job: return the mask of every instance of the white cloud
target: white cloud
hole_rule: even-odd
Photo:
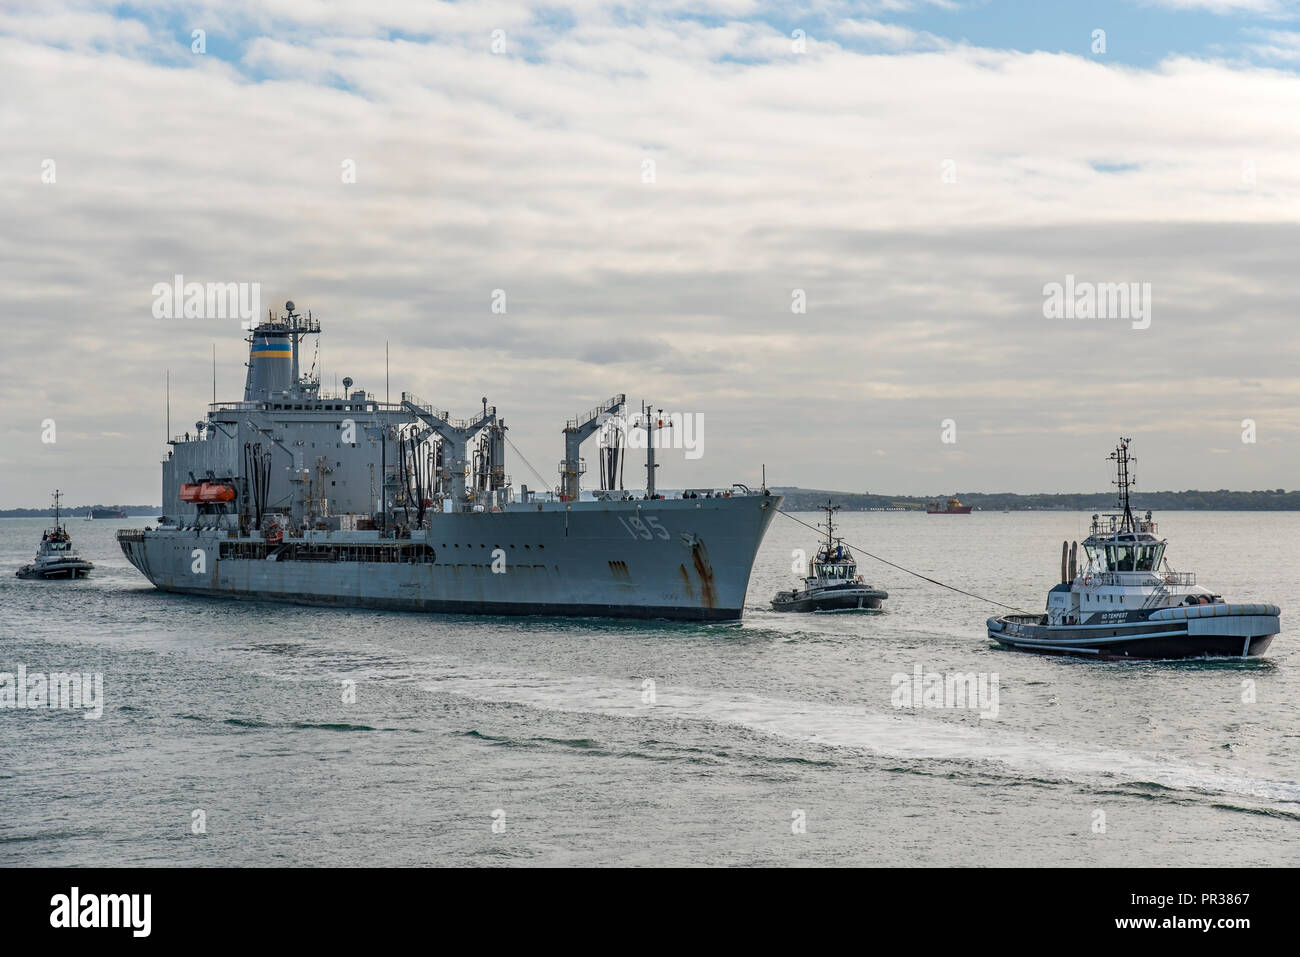
[[[835,24],[835,34],[839,36],[868,41],[878,44],[887,49],[895,51],[909,49],[932,49],[950,45],[945,41],[928,33],[911,29],[900,25],[867,19],[842,19]]]
[[[1251,14],[1268,17],[1290,17],[1295,15],[1300,6],[1295,0],[1145,0],[1146,3],[1177,10],[1203,10],[1222,15],[1241,14]]]
[[[1253,42],[1246,43],[1247,48],[1255,58],[1264,62],[1290,64],[1300,62],[1300,32],[1293,31],[1261,30],[1251,30],[1246,33]]]
[[[618,390],[710,415],[709,452],[693,474],[669,460],[664,480],[731,482],[780,447],[786,483],[907,490],[916,469],[948,467],[964,487],[1006,487],[1005,462],[1018,455],[1023,489],[1069,487],[1119,429],[1153,431],[1146,462],[1177,487],[1280,486],[1297,461],[1295,441],[1205,461],[1181,453],[1180,428],[1229,446],[1244,414],[1270,435],[1300,438],[1293,370],[1300,351],[1290,290],[1300,183],[1293,157],[1300,79],[1287,72],[1175,57],[1148,71],[1067,56],[952,47],[882,56],[843,49],[828,40],[794,55],[784,26],[646,15],[641,23],[620,23],[607,4],[574,5],[576,26],[524,6],[465,3],[383,7],[284,2],[200,8],[233,24],[273,22],[233,63],[189,54],[188,41],[72,6],[83,40],[61,44],[23,12],[0,47],[11,98],[0,113],[0,255],[7,352],[0,431],[8,504],[39,502],[65,462],[40,445],[37,424],[49,414],[86,439],[58,450],[102,462],[122,501],[156,498],[163,369],[172,368],[176,415],[191,422],[210,398],[209,342],[218,342],[222,396],[238,393],[242,359],[237,324],[160,323],[148,314],[151,284],[173,276],[263,283],[268,303],[292,297],[325,321],[324,372],[382,388],[382,339],[394,343],[394,385],[465,411],[486,391],[535,465],[556,458],[556,423]],[[1041,286],[1069,273],[1095,281],[1152,281],[1155,319],[1145,333],[1042,319]],[[965,463],[946,458],[936,423],[957,416]],[[511,52],[492,55],[486,31],[506,23]],[[493,288],[508,290],[508,315],[487,312]],[[807,290],[808,315],[790,313],[791,289]],[[40,182],[41,159],[57,161],[57,184]],[[431,41],[387,38],[405,14],[404,37],[433,32]],[[358,182],[340,182],[343,160],[355,160]],[[57,377],[47,367],[51,337],[59,343]],[[644,160],[655,161],[655,184],[641,182]],[[842,476],[823,474],[829,447]]]

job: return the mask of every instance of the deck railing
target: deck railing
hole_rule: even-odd
[[[1135,583],[1130,577],[1135,572],[1105,572],[1084,574],[1093,584],[1114,585],[1183,586],[1191,586],[1196,584],[1196,575],[1192,572],[1156,572],[1148,571],[1135,574],[1146,574],[1146,578]]]

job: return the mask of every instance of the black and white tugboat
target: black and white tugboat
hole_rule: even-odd
[[[888,597],[886,591],[865,584],[862,577],[857,574],[856,562],[850,548],[834,534],[833,514],[840,508],[829,503],[822,509],[827,513],[826,538],[808,564],[808,574],[801,589],[780,592],[770,601],[774,610],[804,612],[849,611],[879,609],[882,601]]]
[[[16,571],[16,577],[24,579],[40,579],[49,580],[83,578],[94,568],[93,564],[80,558],[72,549],[70,537],[65,526],[61,525],[59,504],[60,492],[56,490],[54,497],[55,525],[44,532],[34,562],[23,566]]]
[[[1130,439],[1123,439],[1108,460],[1116,462],[1119,513],[1093,516],[1089,537],[1082,543],[1086,563],[1079,567],[1078,544],[1063,543],[1061,582],[1049,592],[1045,615],[1007,615],[987,620],[989,638],[1013,650],[1113,659],[1175,659],[1212,656],[1246,657],[1263,655],[1280,629],[1280,608],[1269,603],[1231,603],[1196,583],[1195,573],[1173,571],[1164,557],[1167,541],[1159,537],[1149,510],[1144,519],[1134,518],[1130,505]]]

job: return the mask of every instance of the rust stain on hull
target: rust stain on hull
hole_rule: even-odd
[[[684,564],[679,565],[679,571],[684,587],[687,598],[694,599],[694,591],[689,574]]]
[[[695,569],[700,578],[702,605],[707,608],[716,608],[716,590],[713,571],[707,557],[703,543],[697,541],[691,547],[692,558]]]

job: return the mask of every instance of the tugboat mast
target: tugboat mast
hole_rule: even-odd
[[[1129,466],[1136,460],[1129,455],[1128,448],[1131,439],[1122,437],[1118,446],[1111,454],[1108,459],[1117,463],[1118,476],[1114,483],[1118,488],[1120,496],[1116,506],[1122,509],[1122,516],[1119,532],[1131,532],[1135,530],[1135,525],[1130,506],[1130,491],[1132,482]]]
[[[840,506],[835,506],[829,500],[827,504],[820,508],[827,513],[827,519],[826,528],[827,532],[826,545],[827,553],[830,554],[835,545],[835,540],[833,536],[833,516],[834,512],[839,510]]]

